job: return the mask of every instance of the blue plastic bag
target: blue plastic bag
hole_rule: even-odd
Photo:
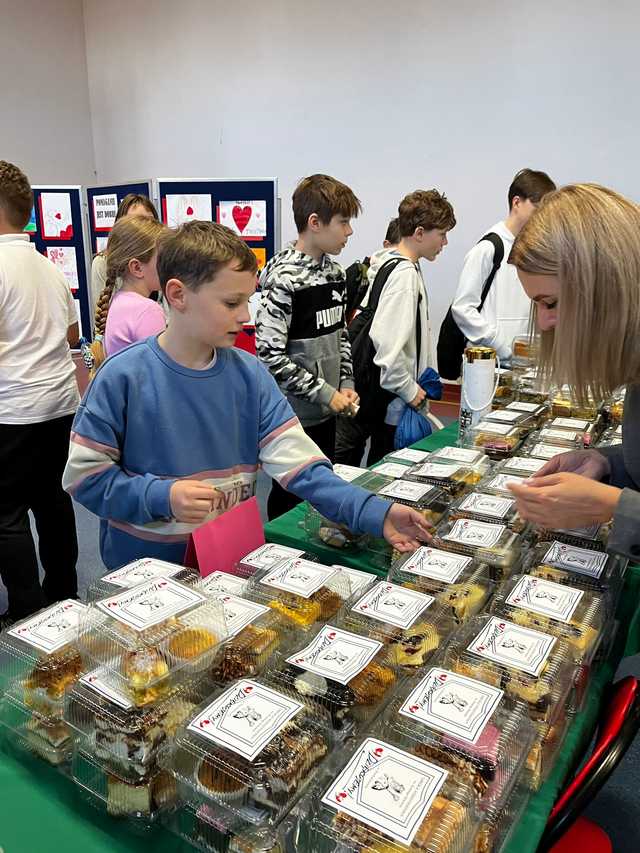
[[[395,432],[394,449],[402,449],[430,435],[433,430],[431,422],[421,413],[406,404],[399,423]],[[432,368],[427,368],[418,379],[418,384],[425,390],[428,399],[440,400],[442,396],[442,384],[439,374]]]

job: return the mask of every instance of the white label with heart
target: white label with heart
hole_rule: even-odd
[[[434,597],[391,583],[380,581],[353,606],[352,611],[363,616],[404,629],[411,627],[421,613],[433,603]]]
[[[608,553],[573,546],[558,541],[554,541],[543,558],[542,562],[556,568],[565,569],[597,579],[601,576],[608,559]]]
[[[337,463],[333,465],[333,472],[344,481],[351,482],[366,473],[368,469]]]
[[[550,426],[562,429],[579,430],[583,430],[589,427],[589,421],[582,419],[558,417],[551,420]]]
[[[508,486],[511,483],[518,485],[526,484],[528,478],[514,475],[500,474],[490,480],[487,484],[487,488],[492,488],[500,491],[504,491],[510,493]]]
[[[202,582],[202,586],[209,595],[216,596],[222,594],[241,595],[248,589],[249,581],[226,572],[216,571],[206,577]]]
[[[278,565],[275,569],[260,580],[260,584],[280,589],[307,598],[324,586],[328,580],[337,573],[336,569],[303,559],[291,559],[282,564]]]
[[[137,584],[160,576],[171,577],[185,570],[183,566],[151,558],[142,558],[102,577],[101,580],[112,585],[124,588],[129,588]]]
[[[473,558],[459,555],[437,549],[422,546],[410,556],[400,569],[402,572],[411,573],[447,583],[455,583],[460,575],[469,564],[473,562]]]
[[[555,532],[569,535],[576,538],[585,539],[596,541],[601,528],[600,524],[596,523],[588,526],[573,528],[570,529],[566,528],[555,529]]]
[[[471,465],[481,460],[486,455],[481,451],[448,446],[434,452],[433,457],[440,459],[450,459],[454,461],[466,463]]]
[[[448,775],[446,770],[378,739],[367,738],[356,750],[352,758],[332,783],[322,798],[322,803],[337,811],[342,812],[408,846],[412,842]]]
[[[389,476],[397,479],[403,477],[407,472],[407,466],[400,463],[393,462],[387,461],[389,462],[384,462],[373,469],[376,474],[381,474],[385,476]]]
[[[472,546],[490,548],[498,542],[507,528],[503,525],[494,524],[468,519],[461,519],[456,521],[448,533],[443,538],[450,541]]]
[[[242,680],[237,682],[212,702],[189,723],[187,730],[234,752],[251,762],[282,729],[285,725],[303,709],[303,705],[259,683],[249,680]]]
[[[540,673],[551,651],[556,643],[556,638],[533,629],[524,627],[497,617],[492,617],[467,648],[471,652],[481,657],[511,668],[515,668],[537,677]]]
[[[515,504],[515,500],[482,493],[473,493],[464,498],[460,505],[460,509],[466,512],[470,512],[501,519],[505,517],[513,508]]]
[[[500,423],[492,421],[484,420],[477,424],[474,430],[476,432],[486,432],[493,434],[505,436],[510,435],[517,435],[518,431],[510,424]]]
[[[542,442],[550,440],[557,440],[567,442],[575,442],[582,439],[582,434],[574,431],[548,428],[540,431],[539,436]]]
[[[462,469],[460,465],[445,463],[432,463],[428,462],[417,467],[410,472],[414,475],[441,480],[450,479]]]
[[[182,585],[168,578],[162,577],[133,587],[115,596],[99,600],[96,606],[112,618],[136,630],[141,631],[203,603],[207,600],[204,595],[188,587]]]
[[[569,622],[584,593],[580,590],[531,576],[523,576],[506,599],[506,604],[540,614],[565,623]]]
[[[382,643],[334,627],[326,624],[309,645],[287,658],[287,662],[293,665],[345,685],[363,670],[373,659],[382,647]]]
[[[79,621],[87,610],[86,605],[74,600],[65,600],[50,607],[46,610],[14,626],[7,631],[7,635],[15,637],[36,648],[47,653],[51,653],[59,649],[77,638]]]
[[[417,463],[421,462],[429,456],[429,452],[419,450],[412,448],[402,448],[391,453],[387,458],[390,459],[402,459],[410,462]]]
[[[553,458],[563,452],[558,446],[541,443],[536,443],[533,447],[530,452],[532,456],[541,458],[545,460]]]
[[[261,616],[270,611],[269,607],[233,595],[219,594],[218,600],[220,601],[223,607],[227,626],[227,630],[229,637],[234,637],[242,630]]]
[[[489,421],[497,421],[505,423],[514,424],[526,418],[525,413],[505,409],[493,411],[485,417]]]
[[[477,743],[486,724],[502,699],[504,691],[500,689],[444,669],[432,668],[408,697],[399,710],[400,714],[413,720],[417,720],[439,731],[473,744]]]
[[[507,410],[512,410],[525,412],[534,415],[541,415],[545,410],[545,406],[539,404],[518,401],[510,403],[506,407]]]
[[[267,543],[244,556],[240,561],[241,564],[251,566],[257,569],[264,569],[275,565],[284,560],[295,558],[302,556],[304,551],[286,546],[271,543]]]
[[[433,486],[419,483],[402,480],[397,481],[387,485],[378,491],[378,495],[395,498],[416,503],[424,499],[426,495],[433,491]]]
[[[544,459],[516,456],[504,461],[502,468],[506,471],[509,470],[525,471],[535,473],[541,469],[546,463]]]

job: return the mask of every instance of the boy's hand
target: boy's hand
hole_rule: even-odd
[[[418,409],[425,399],[426,398],[426,394],[425,390],[420,387],[416,395],[409,405],[414,409]]]
[[[360,400],[359,396],[355,390],[348,388],[343,388],[345,389],[340,389],[340,393],[348,399],[352,405],[358,406]]]
[[[352,404],[351,399],[343,392],[339,391],[335,391],[329,405],[330,409],[337,414],[345,412],[345,410],[349,410]]]
[[[193,524],[200,524],[212,511],[215,499],[220,495],[220,491],[207,484],[193,480],[177,480],[170,488],[170,504],[172,515],[178,522]]]
[[[396,549],[401,552],[412,552],[426,542],[431,542],[433,529],[419,512],[405,505],[393,503],[384,520],[383,532],[384,538]]]

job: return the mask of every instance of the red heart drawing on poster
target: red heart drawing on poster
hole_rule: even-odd
[[[59,220],[61,220],[62,217],[60,212],[59,212],[55,214],[55,218]]]
[[[242,207],[235,205],[232,210],[232,217],[240,233],[243,232],[252,216],[252,207],[249,205]]]
[[[193,207],[189,205],[187,208],[186,213],[188,216],[192,216],[194,214],[194,210]]]
[[[73,227],[70,223],[66,228],[61,230],[60,235],[59,234],[60,239],[73,239]]]

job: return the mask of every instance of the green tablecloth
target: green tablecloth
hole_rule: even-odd
[[[184,853],[193,849],[161,828],[143,835],[136,835],[126,824],[110,819],[85,803],[76,787],[53,769],[34,759],[17,758],[4,747],[0,755],[0,846],[6,853],[146,853],[154,847],[163,853]],[[534,853],[549,812],[568,770],[584,751],[593,732],[603,694],[623,653],[632,654],[640,651],[640,611],[636,605],[640,592],[640,568],[632,568],[628,571],[618,616],[621,624],[614,650],[592,680],[584,710],[572,722],[554,772],[540,791],[531,798],[525,814],[508,846],[507,853]],[[311,546],[298,526],[303,511],[298,508],[265,527],[268,540],[314,550],[327,564],[336,561],[336,551],[322,546]],[[432,450],[455,442],[457,428],[453,425],[417,445]],[[364,560],[353,557],[344,559],[339,560],[357,568],[367,568]]]

